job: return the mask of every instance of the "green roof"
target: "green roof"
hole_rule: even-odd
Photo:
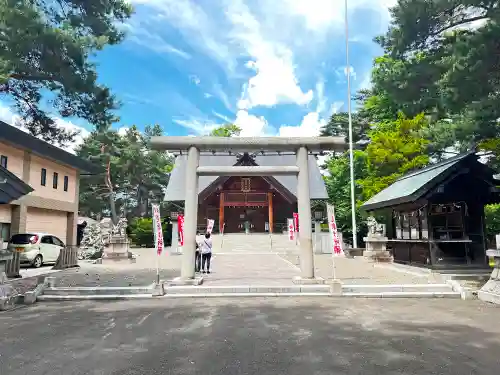
[[[466,158],[472,155],[475,157],[474,153],[466,153],[447,159],[442,162],[408,174],[398,179],[392,184],[371,198],[362,205],[361,209],[368,211],[389,207],[401,204],[413,202],[420,198],[437,184],[454,169],[454,167]]]

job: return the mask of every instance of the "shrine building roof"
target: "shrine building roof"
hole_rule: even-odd
[[[187,155],[177,155],[175,162],[165,194],[165,201],[183,201],[185,197],[185,176]],[[309,169],[310,195],[311,199],[327,199],[328,196],[324,182],[315,156],[309,154]],[[261,166],[283,166],[296,165],[296,156],[292,154],[276,154],[278,153],[266,154],[256,153],[251,155],[255,164]],[[200,156],[199,166],[232,166],[238,164],[244,155],[240,154],[222,154],[202,153]],[[272,176],[278,182],[292,194],[296,197],[297,191],[297,176]],[[206,176],[199,176],[198,195],[202,192],[218,179],[218,177]]]

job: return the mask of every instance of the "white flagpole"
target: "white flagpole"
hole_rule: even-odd
[[[353,244],[353,248],[357,248],[357,236],[356,221],[355,190],[354,171],[353,148],[353,133],[352,124],[351,101],[351,81],[349,55],[349,41],[348,12],[348,0],[345,0],[345,35],[346,51],[347,79],[348,111],[349,133],[349,146],[350,168],[351,192],[351,201],[352,223]]]

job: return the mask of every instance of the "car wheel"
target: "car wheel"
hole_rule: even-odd
[[[34,258],[33,263],[33,267],[38,268],[42,266],[43,262],[42,256],[40,255],[38,255]]]

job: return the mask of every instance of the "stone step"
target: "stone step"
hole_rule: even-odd
[[[165,290],[166,294],[185,294],[183,295],[192,294],[229,294],[264,293],[324,293],[329,294],[331,289],[329,285],[296,285],[274,286],[243,285],[241,286],[165,286]]]
[[[473,281],[475,280],[480,281],[484,280],[485,281],[489,279],[491,274],[491,272],[487,273],[456,273],[440,274],[441,278],[444,280],[466,280]]]
[[[82,300],[118,300],[141,299],[150,299],[155,298],[150,294],[128,294],[130,295],[122,294],[115,294],[93,295],[80,295],[76,294],[70,295],[44,295],[37,296],[37,301],[43,301],[47,302],[54,301]]]
[[[342,293],[343,298],[344,297],[373,298],[451,298],[460,299],[462,295],[458,292],[431,292],[424,291],[420,292],[378,292],[366,293],[350,292]]]
[[[453,292],[453,288],[447,284],[413,284],[391,285],[348,285],[344,284],[342,287],[342,292],[345,293],[381,293],[406,292],[410,293],[419,292],[429,292],[433,293],[440,292]]]
[[[152,296],[153,290],[149,285],[144,287],[49,287],[44,290],[43,295],[48,296],[48,295],[57,296],[73,295],[88,296],[111,295],[137,295],[148,294]]]

